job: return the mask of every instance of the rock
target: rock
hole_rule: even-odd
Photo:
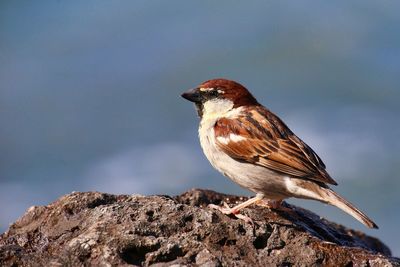
[[[165,196],[113,195],[94,192],[81,193],[77,192],[67,195],[47,206],[31,208],[4,233],[0,237],[0,266],[127,266],[131,265],[148,266],[297,266],[400,266],[400,259],[390,256],[390,250],[377,239],[364,234],[327,221],[306,210],[286,204],[292,210],[272,211],[265,208],[256,206],[243,210],[245,214],[253,219],[254,225],[245,222],[206,207],[208,203],[221,204],[222,200],[232,205],[246,199],[205,190],[192,190],[179,196],[173,197]]]

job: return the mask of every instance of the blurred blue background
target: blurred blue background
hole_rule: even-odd
[[[239,81],[249,88],[259,101],[276,113],[321,156],[331,174],[340,184],[335,189],[367,213],[380,226],[380,230],[370,230],[337,209],[317,202],[291,200],[330,219],[376,236],[390,246],[394,255],[400,256],[400,244],[397,233],[400,220],[399,174],[400,158],[400,104],[400,1],[329,2],[307,1],[285,3],[281,1],[236,2],[228,1],[144,1],[0,1],[0,227],[1,233],[30,206],[47,204],[70,191],[99,191],[121,194],[177,194],[194,187],[208,188],[227,193],[250,194],[213,170],[202,154],[197,137],[198,120],[192,105],[180,98],[180,93],[210,78],[224,77]]]

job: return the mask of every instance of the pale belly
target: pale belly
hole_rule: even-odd
[[[286,198],[292,195],[287,190],[284,181],[285,176],[263,167],[235,160],[222,152],[216,146],[213,128],[203,124],[199,130],[200,141],[203,151],[213,167],[242,187],[256,193],[260,193],[265,195],[265,198],[278,200]]]

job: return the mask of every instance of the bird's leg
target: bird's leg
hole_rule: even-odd
[[[252,204],[259,202],[265,197],[261,194],[257,194],[255,197],[251,198],[246,201],[231,208],[224,202],[223,207],[217,205],[211,204],[207,206],[214,209],[216,209],[227,215],[233,214],[234,215],[238,218],[250,223],[252,223],[252,219],[244,215],[240,214],[240,210]]]

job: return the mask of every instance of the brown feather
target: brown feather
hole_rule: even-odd
[[[226,153],[234,159],[255,164],[292,176],[335,185],[337,184],[329,175],[325,169],[325,165],[315,152],[289,129],[278,117],[268,110],[260,105],[241,107],[245,110],[235,119],[222,118],[217,121],[214,127],[215,136],[217,141],[217,145]],[[224,142],[218,141],[218,136],[225,139],[230,138],[230,134],[234,134],[245,138],[244,140]]]

